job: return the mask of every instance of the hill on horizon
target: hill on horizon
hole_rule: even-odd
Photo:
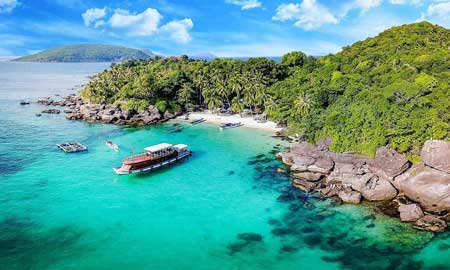
[[[75,45],[70,45],[53,48],[34,54],[14,59],[14,61],[29,62],[120,62],[125,60],[146,59],[153,57],[155,55],[147,50],[136,49],[119,46],[96,44],[73,44]]]

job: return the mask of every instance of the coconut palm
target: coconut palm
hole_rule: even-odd
[[[305,94],[300,94],[294,102],[294,105],[295,111],[300,117],[306,115],[311,109],[313,105],[313,101],[311,97],[309,95]]]

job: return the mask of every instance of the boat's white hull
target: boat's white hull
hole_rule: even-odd
[[[122,168],[121,167],[117,167],[113,168],[114,172],[119,175],[123,175],[139,173],[149,172],[169,165],[186,158],[190,156],[191,152],[189,151],[169,160],[147,167],[135,170],[122,170]]]

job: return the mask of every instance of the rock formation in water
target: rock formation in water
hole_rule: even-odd
[[[404,155],[399,153],[392,149],[384,147],[377,150],[374,159],[361,155],[346,153],[334,153],[329,151],[330,139],[321,141],[316,146],[303,142],[296,144],[287,152],[278,153],[277,157],[290,167],[293,185],[306,192],[318,192],[325,197],[337,197],[345,203],[357,204],[364,200],[375,202],[386,202],[393,201],[388,205],[395,205],[395,211],[404,222],[414,222],[414,228],[437,232],[445,231],[450,220],[450,142],[431,140],[424,144],[421,154],[423,163],[417,164],[411,164]]]
[[[79,96],[72,95],[58,101],[48,98],[38,100],[38,104],[49,106],[64,106],[69,109],[64,110],[65,117],[70,120],[84,120],[90,122],[97,122],[120,125],[128,125],[139,126],[156,124],[175,118],[178,114],[167,111],[161,113],[155,106],[151,105],[145,110],[122,109],[119,107],[115,107],[110,105],[85,103]],[[56,110],[54,109],[50,109],[45,111]]]

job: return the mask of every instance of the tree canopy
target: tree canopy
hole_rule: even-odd
[[[217,59],[210,62],[191,60],[187,58],[161,58],[139,61],[129,61],[113,66],[93,79],[82,92],[83,97],[95,102],[114,103],[129,108],[143,109],[150,104],[162,104],[171,109],[185,109],[191,106],[207,106],[212,109],[226,107],[238,112],[246,108],[256,111],[265,110],[273,120],[288,123],[292,132],[305,134],[312,143],[324,137],[333,137],[332,149],[336,151],[355,151],[361,153],[373,154],[378,147],[387,145],[401,152],[408,153],[411,160],[415,160],[424,141],[431,139],[450,139],[450,30],[425,22],[391,28],[379,35],[344,48],[339,53],[318,58],[309,57],[300,52],[292,52],[284,55],[278,64],[265,58],[252,58],[247,61],[224,59]]]

